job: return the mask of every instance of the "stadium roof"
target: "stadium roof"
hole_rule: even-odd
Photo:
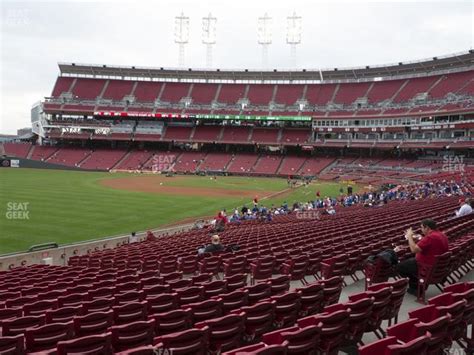
[[[250,70],[222,70],[194,69],[158,68],[131,66],[118,66],[87,64],[65,63],[58,63],[61,76],[72,76],[123,79],[134,79],[170,81],[232,82],[237,81],[286,81],[290,82],[319,81],[365,81],[431,75],[443,73],[469,70],[474,68],[474,49],[469,51],[417,61],[401,62],[393,64],[361,67],[355,68],[312,69],[290,70],[279,70],[275,69],[270,71]]]

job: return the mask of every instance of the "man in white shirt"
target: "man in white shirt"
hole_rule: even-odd
[[[456,216],[459,217],[466,215],[471,214],[473,210],[470,204],[470,200],[468,199],[467,198],[464,202],[463,201],[459,210],[455,212]]]

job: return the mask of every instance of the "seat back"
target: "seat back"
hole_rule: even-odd
[[[374,263],[367,262],[364,267],[364,272],[366,279],[366,290],[369,285],[375,283],[382,283],[387,281],[391,275],[393,271],[391,264],[386,261],[385,259],[381,258],[377,258]]]
[[[322,310],[324,298],[324,291],[323,286],[320,282],[316,282],[302,288],[297,289],[301,296],[301,306],[300,317],[302,317],[313,314],[317,313]]]
[[[247,282],[248,274],[244,273],[239,273],[241,274],[237,274],[230,276],[226,276],[224,280],[227,282],[227,288],[228,292],[232,292],[241,288],[247,286]]]
[[[44,325],[45,323],[45,315],[38,315],[36,316],[27,316],[14,318],[5,320],[1,322],[2,330],[2,336],[12,336],[24,333],[27,328]]]
[[[248,291],[248,297],[249,303],[250,305],[258,303],[258,302],[270,297],[271,295],[271,284],[268,282],[262,282],[252,286],[248,286],[244,289]]]
[[[204,288],[204,295],[205,299],[207,299],[211,297],[216,296],[222,293],[226,293],[227,291],[227,281],[223,280],[218,280],[209,282],[201,284]]]
[[[191,310],[189,309],[178,309],[173,311],[155,314],[149,317],[155,320],[155,334],[165,334],[182,331],[187,329],[192,325]]]
[[[452,254],[451,252],[446,252],[446,253],[436,256],[435,263],[432,265],[427,265],[418,263],[418,280],[424,280],[425,287],[431,284],[436,284],[444,282],[445,277],[449,275],[450,271],[449,265],[450,265]]]
[[[111,333],[103,333],[105,334],[87,336],[70,340],[58,342],[57,347],[57,355],[78,354],[85,354],[90,353],[107,355],[112,354],[111,337]]]
[[[0,322],[4,320],[14,318],[23,316],[22,315],[22,309],[20,308],[0,308]]]
[[[262,340],[265,344],[272,345],[280,344],[287,340],[288,344],[288,353],[293,354],[312,354],[317,352],[319,343],[321,330],[320,326],[315,325],[302,328],[296,326],[287,328],[280,329],[271,333],[267,333],[262,336]]]
[[[178,307],[178,297],[176,293],[165,293],[152,297],[147,297],[148,314],[154,314],[166,312],[177,309]]]
[[[82,305],[82,309],[84,314],[96,312],[102,312],[110,310],[114,305],[116,300],[112,297],[108,298],[99,298],[89,301],[83,302]]]
[[[25,333],[26,346],[27,352],[37,352],[45,350],[54,349],[58,341],[67,340],[72,339],[74,334],[73,324],[72,321],[67,323],[54,323],[32,328],[27,329]]]
[[[250,345],[233,350],[224,354],[225,355],[241,355],[245,354],[250,355],[248,354],[256,355],[254,354],[263,355],[284,355],[288,354],[288,342],[284,341],[282,344],[274,345],[268,345],[262,342],[256,344]]]
[[[112,344],[114,351],[120,351],[145,345],[150,345],[153,343],[155,322],[152,318],[151,320],[133,322],[123,325],[116,325],[111,327],[110,330],[112,338]]]
[[[290,277],[286,275],[282,275],[277,277],[268,279],[267,281],[270,282],[271,286],[271,292],[272,296],[284,293],[289,291],[290,287]]]
[[[412,354],[425,354],[427,351],[430,338],[429,333],[428,335],[424,335],[414,339],[406,343],[402,344],[396,344],[388,345],[387,348],[391,355]]]
[[[32,315],[40,315],[45,313],[45,311],[54,309],[58,308],[58,304],[57,300],[40,300],[42,301],[37,301],[33,303],[25,304],[23,307],[23,313],[25,316]]]
[[[246,320],[245,324],[246,328],[246,336],[247,340],[253,340],[258,337],[272,329],[272,327],[275,317],[275,301],[266,301],[247,307],[242,307],[239,312],[245,312],[246,316]]]
[[[240,346],[244,333],[246,316],[243,312],[239,314],[232,314],[222,317],[208,320],[195,324],[195,328],[201,329],[205,327],[209,327],[209,348],[211,352],[219,353]]]
[[[1,336],[0,339],[0,353],[3,354],[23,354],[25,353],[24,336],[23,334],[16,334],[18,335],[8,336]]]
[[[238,309],[245,306],[248,306],[248,290],[238,290],[236,291],[230,292],[226,294],[222,294],[218,296],[223,301],[222,307],[224,315],[225,314],[233,310]]]
[[[201,302],[204,298],[204,287],[202,286],[191,286],[185,288],[175,290],[177,294],[179,305],[183,306],[190,303]]]
[[[205,327],[201,329],[192,329],[161,336],[154,338],[154,344],[163,344],[163,348],[168,349],[171,354],[190,354],[202,355],[207,354],[208,346],[209,328]]]
[[[128,323],[139,321],[145,321],[147,318],[147,308],[148,304],[146,300],[141,302],[132,302],[119,306],[113,307],[114,319],[114,324],[118,325]]]
[[[340,347],[347,335],[350,313],[346,310],[341,310],[331,313],[326,313],[315,315],[298,320],[298,326],[303,327],[314,325],[320,325],[321,329],[320,342],[319,347],[321,352],[327,353],[331,353]]]
[[[384,338],[363,346],[359,347],[359,355],[364,355],[387,354],[388,346],[397,344],[397,339],[393,336],[389,336],[391,337],[386,337]]]
[[[275,323],[276,327],[280,328],[294,324],[298,316],[301,306],[301,298],[300,293],[296,292],[289,292],[282,295],[272,296],[270,300],[275,301]]]
[[[333,304],[338,302],[342,291],[343,283],[343,276],[333,276],[333,277],[319,281],[323,286],[324,301],[324,305],[328,305]]]
[[[74,316],[81,315],[83,310],[84,309],[80,306],[71,307],[65,307],[47,311],[45,312],[46,320],[47,323],[66,323],[72,320]]]
[[[105,312],[98,312],[92,313],[82,316],[78,316],[74,317],[73,321],[74,325],[74,329],[76,336],[83,336],[104,333],[113,323],[113,312],[114,311],[110,310]]]
[[[171,291],[171,289],[169,285],[167,284],[163,285],[156,285],[144,288],[143,289],[144,295],[145,293],[146,298],[156,296],[158,296],[165,293],[170,293]]]
[[[192,319],[193,323],[195,323],[214,318],[222,316],[222,307],[223,303],[222,299],[218,298],[216,299],[212,299],[196,303],[191,303],[186,305],[185,307],[191,309]]]

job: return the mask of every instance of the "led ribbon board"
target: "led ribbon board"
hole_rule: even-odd
[[[234,120],[257,121],[311,121],[313,117],[307,116],[272,116],[250,115],[235,115],[203,114],[187,114],[165,113],[134,112],[125,112],[103,111],[96,111],[93,115],[100,118],[103,117],[132,118],[138,117],[149,118],[178,118],[209,120]]]

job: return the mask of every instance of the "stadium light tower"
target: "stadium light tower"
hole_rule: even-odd
[[[262,47],[262,67],[267,69],[268,65],[268,48],[272,41],[272,31],[271,27],[272,23],[272,19],[266,12],[263,17],[258,17],[258,29],[257,27],[258,35],[258,42]]]
[[[286,42],[290,45],[291,57],[291,65],[295,68],[297,64],[296,55],[296,46],[301,43],[302,27],[302,17],[296,15],[296,12],[293,12],[293,15],[287,17],[287,33]]]
[[[184,66],[185,58],[185,46],[189,41],[189,17],[185,16],[183,12],[180,15],[175,17],[175,31],[174,33],[175,37],[175,41],[179,46],[179,66],[182,67]]]
[[[212,16],[210,12],[207,17],[202,17],[202,28],[203,32],[202,37],[202,43],[206,45],[206,67],[211,69],[212,65],[212,52],[213,48],[212,47],[216,42],[216,26],[217,18]]]

